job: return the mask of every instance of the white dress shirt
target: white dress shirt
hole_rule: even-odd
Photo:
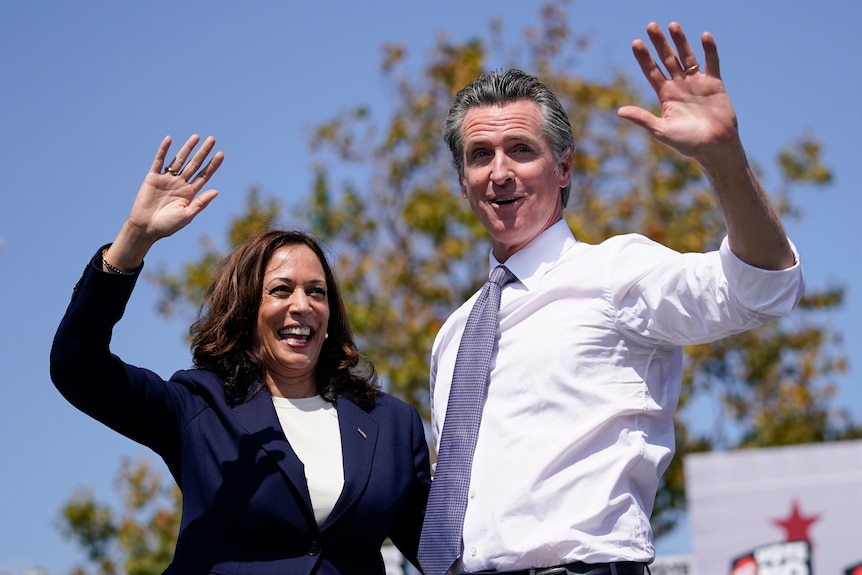
[[[504,262],[519,279],[503,288],[499,316],[499,345],[475,450],[463,537],[463,571],[526,569],[579,561],[593,563],[626,560],[650,562],[655,556],[649,519],[661,474],[665,471],[674,452],[673,414],[681,391],[682,346],[710,342],[789,314],[803,294],[801,265],[777,272],[748,266],[732,254],[725,239],[719,251],[702,254],[681,254],[636,234],[615,237],[595,246],[576,241],[564,220],[559,221]],[[458,345],[476,294],[449,317],[434,340],[431,364],[432,432],[435,446],[439,444]],[[499,264],[491,255],[491,269]]]
[[[335,405],[318,396],[307,398],[292,399],[277,397],[272,398],[280,422],[286,437],[297,456],[303,464],[311,502],[317,524],[321,526],[330,514],[343,490],[344,477],[340,430]]]

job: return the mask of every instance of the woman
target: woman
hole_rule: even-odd
[[[200,191],[224,160],[220,151],[204,166],[216,142],[208,137],[194,154],[200,138],[192,135],[169,164],[164,164],[172,140],[165,137],[138,193],[129,216],[113,243],[98,251],[86,269],[57,332],[51,354],[51,374],[56,387],[76,407],[120,433],[152,449],[162,457],[183,492],[182,520],[174,558],[165,574],[384,574],[380,546],[388,536],[413,564],[430,480],[428,453],[422,423],[415,408],[377,390],[373,367],[360,361],[335,278],[318,243],[300,232],[267,232],[241,245],[220,267],[206,295],[200,319],[192,326],[194,369],[178,371],[166,382],[150,371],[126,364],[109,351],[112,328],[120,319],[151,245],[186,226],[218,193],[214,190]]]

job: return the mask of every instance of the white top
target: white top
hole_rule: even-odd
[[[304,466],[306,480],[316,521],[320,527],[332,510],[341,493],[344,482],[341,441],[337,412],[334,405],[319,396],[309,398],[293,399],[273,397],[273,403],[286,438]]]
[[[503,287],[499,320],[499,345],[478,437],[464,527],[464,558],[454,571],[509,570],[548,566],[575,561],[593,563],[620,560],[651,561],[655,555],[649,521],[660,476],[667,467],[674,451],[673,415],[681,389],[682,346],[712,341],[788,314],[802,296],[803,282],[800,264],[783,271],[766,271],[749,266],[730,253],[726,238],[718,252],[683,255],[635,234],[615,237],[595,246],[577,242],[565,222],[560,221],[509,258],[505,265],[520,279]],[[439,444],[458,345],[476,294],[450,316],[436,337],[431,359],[432,431],[435,445]],[[499,264],[490,256],[491,269]]]

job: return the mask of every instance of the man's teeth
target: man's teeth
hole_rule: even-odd
[[[509,204],[514,202],[518,199],[516,197],[512,197],[511,198],[507,198],[497,199],[493,202],[499,205]]]

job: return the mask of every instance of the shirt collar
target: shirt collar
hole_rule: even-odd
[[[565,252],[577,243],[565,219],[561,219],[541,233],[508,258],[504,265],[509,269],[528,290],[534,289],[545,274]],[[489,258],[489,271],[501,264],[496,259],[491,251]]]

